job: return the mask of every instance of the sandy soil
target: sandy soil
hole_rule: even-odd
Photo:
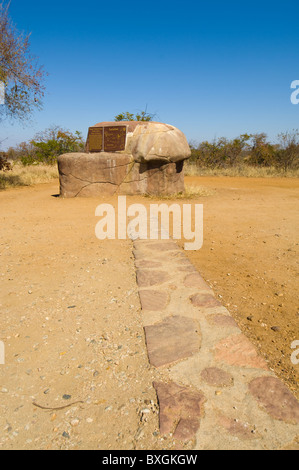
[[[204,206],[204,244],[201,250],[186,253],[212,287],[223,303],[233,315],[242,330],[252,341],[278,376],[299,396],[299,365],[293,365],[291,361],[291,342],[299,339],[298,266],[299,198],[299,179],[260,178],[186,177],[186,184],[197,185],[213,190],[214,194],[201,200]]]
[[[54,196],[60,187],[56,183],[0,192],[0,257],[1,261],[0,326],[0,339],[5,344],[5,365],[0,365],[0,449],[146,449],[173,448],[172,440],[165,440],[158,435],[157,399],[152,384],[153,380],[159,380],[159,374],[149,366],[144,339],[132,252],[131,241],[99,241],[95,236],[95,209],[100,201],[93,199],[62,200]]]
[[[0,449],[161,449],[174,448],[174,443],[159,436],[156,398],[152,385],[153,380],[160,380],[160,374],[149,366],[144,339],[130,241],[98,241],[95,236],[95,207],[102,202],[116,204],[116,198],[63,200],[56,197],[60,187],[55,183],[0,192],[0,257],[1,261],[0,338],[5,344],[5,366],[0,365]],[[291,363],[291,343],[299,338],[297,289],[299,181],[290,179],[203,178],[187,177],[186,183],[205,187],[211,195],[191,201],[204,203],[204,247],[199,251],[186,253],[236,319],[240,327],[258,348],[271,367],[298,396],[299,367]],[[128,203],[139,202],[147,205],[154,201],[147,198],[128,198]]]

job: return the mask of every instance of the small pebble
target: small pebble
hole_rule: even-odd
[[[72,427],[74,427],[78,426],[80,421],[78,420],[80,419],[73,419],[70,424],[71,424]]]
[[[272,330],[276,332],[280,331],[280,328],[277,326],[272,326],[271,329]]]

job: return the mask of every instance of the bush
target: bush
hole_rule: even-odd
[[[35,161],[48,164],[55,164],[59,155],[66,153],[79,152],[84,150],[85,142],[84,144],[83,138],[79,131],[76,131],[74,135],[70,131],[62,129],[58,126],[54,126],[39,134],[31,141],[31,144],[34,148],[34,155]]]
[[[11,165],[8,161],[6,154],[3,152],[1,153],[0,154],[0,171],[8,171],[12,169],[12,167]]]
[[[56,163],[58,156],[64,153],[77,152],[83,151],[85,146],[82,136],[78,130],[73,135],[70,131],[65,130],[58,126],[52,126],[52,127],[36,135],[32,141],[20,143],[16,148],[9,148],[7,153],[8,158],[14,161],[20,161],[25,166],[41,164],[48,164],[52,165]]]
[[[294,131],[282,133],[278,135],[279,147],[275,155],[275,160],[274,162],[275,166],[282,169],[286,172],[290,169],[299,169],[299,130],[292,130]]]
[[[274,167],[285,172],[289,170],[295,170],[299,168],[299,130],[279,134],[278,139],[278,143],[275,145],[268,142],[266,134],[262,133],[249,135],[243,134],[236,138],[229,140],[223,137],[210,142],[204,141],[197,145],[190,143],[191,153],[190,163],[194,162],[199,168],[220,169],[224,169],[235,168],[239,166],[260,167],[266,168]]]

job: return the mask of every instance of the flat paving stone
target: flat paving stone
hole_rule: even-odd
[[[293,424],[299,424],[299,403],[286,386],[276,377],[260,377],[251,381],[249,385],[249,392],[255,397],[258,402],[273,418]]]
[[[171,241],[164,241],[160,242],[153,242],[147,247],[154,251],[179,251],[178,245],[175,242]]]
[[[233,327],[238,328],[238,326],[234,319],[231,316],[222,314],[211,314],[207,316],[207,318],[208,322],[216,326],[223,327]]]
[[[164,310],[167,306],[169,302],[169,296],[167,292],[159,291],[153,289],[151,290],[142,290],[139,292],[140,296],[141,305],[143,310],[156,311]]]
[[[177,271],[184,272],[188,272],[192,273],[192,272],[196,271],[195,267],[194,267],[191,265],[183,265],[183,266],[176,268],[179,270]]]
[[[232,386],[234,381],[232,376],[230,374],[223,370],[219,368],[213,367],[212,367],[204,369],[201,373],[201,378],[209,385],[215,387],[221,387]]]
[[[198,272],[193,272],[195,273],[190,274],[185,278],[184,283],[185,287],[192,287],[202,290],[202,289],[206,290],[210,290],[210,288]]]
[[[200,419],[203,414],[203,405],[205,401],[205,398],[202,392],[173,382],[168,383],[154,382],[154,387],[156,391],[160,408],[160,413],[159,417],[160,423],[160,430],[161,434],[166,434],[173,433],[173,437],[183,441],[193,439],[200,426]]]
[[[164,321],[157,324],[144,327],[146,338],[147,347],[149,359],[151,364],[156,367],[159,367],[171,364],[179,360],[186,359],[199,351],[201,342],[199,326],[193,319],[179,316],[167,317]]]
[[[249,426],[246,422],[246,424],[237,419],[230,418],[224,415],[220,415],[218,419],[218,424],[224,428],[228,433],[238,438],[238,439],[245,440],[253,439],[256,437],[254,433],[254,426]]]
[[[137,272],[137,283],[139,287],[148,287],[161,284],[165,282],[170,280],[170,278],[167,272],[155,270],[144,270],[138,269]]]
[[[198,293],[191,296],[190,299],[193,306],[198,307],[212,308],[214,307],[221,306],[221,303],[212,295],[210,294]]]
[[[215,347],[215,358],[217,361],[236,366],[242,367],[263,369],[268,370],[268,367],[264,359],[257,354],[257,352],[251,342],[242,334],[236,334],[223,339]]]
[[[136,264],[138,268],[159,268],[163,266],[162,263],[156,261],[148,260],[139,260],[141,261],[137,261]]]
[[[164,435],[169,434],[180,441],[179,448],[194,446],[195,449],[270,449],[297,448],[299,432],[299,403],[286,386],[269,371],[266,361],[258,353],[253,345],[241,331],[234,319],[215,296],[213,291],[190,262],[182,250],[172,241],[143,242],[135,242],[135,259],[143,322],[145,335],[149,361],[152,366],[160,368],[157,372],[160,381],[154,383],[160,408],[160,432]]]

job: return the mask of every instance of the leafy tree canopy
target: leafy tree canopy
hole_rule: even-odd
[[[145,110],[135,114],[129,112],[125,112],[120,114],[116,116],[114,120],[117,122],[122,121],[147,121],[145,122],[153,121],[153,119],[155,115],[149,113],[148,114],[146,108]]]
[[[25,34],[17,30],[9,16],[9,3],[4,2],[0,2],[0,82],[4,83],[5,89],[5,100],[4,104],[0,105],[0,121],[7,119],[26,121],[35,108],[40,109],[42,104],[42,99],[44,95],[44,82],[45,74],[43,67],[39,66],[37,59],[31,55],[30,48],[30,34]]]

